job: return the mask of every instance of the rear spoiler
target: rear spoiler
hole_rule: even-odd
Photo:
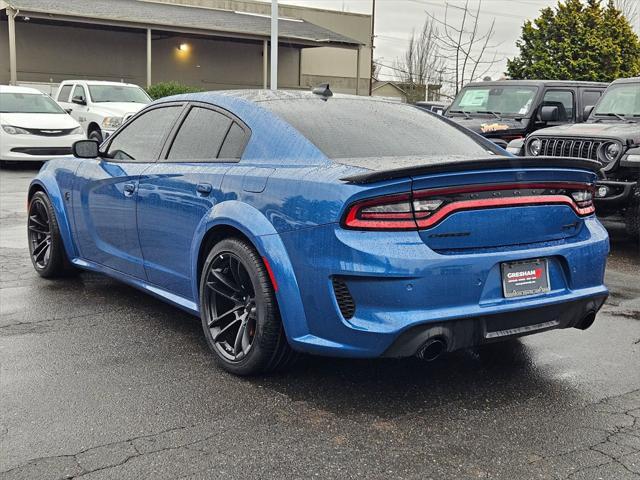
[[[569,168],[585,170],[597,173],[602,169],[602,164],[596,161],[587,159],[564,157],[494,157],[486,159],[478,159],[432,164],[418,165],[396,169],[371,171],[342,178],[342,181],[355,184],[365,184],[394,179],[434,173],[444,173],[474,170],[540,168]]]

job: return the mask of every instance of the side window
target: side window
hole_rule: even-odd
[[[80,85],[76,85],[74,89],[72,98],[75,98],[80,97],[81,99],[86,101],[86,96],[84,87]]]
[[[163,147],[165,139],[182,109],[180,105],[151,109],[126,124],[113,138],[108,148],[108,156],[114,159],[119,160],[145,162],[155,162]]]
[[[558,107],[559,113],[558,118],[558,122],[574,122],[574,97],[573,92],[561,90],[550,90],[545,93],[542,105],[545,106],[554,106]]]
[[[69,96],[71,92],[72,85],[64,85],[60,90],[58,94],[57,101],[62,102],[68,102],[69,100]]]
[[[246,134],[243,128],[234,122],[229,131],[219,154],[219,159],[229,159],[240,160],[246,144]]]
[[[583,91],[583,104],[585,107],[588,106],[595,106],[598,101],[602,95],[603,91],[598,91],[587,90]]]
[[[167,161],[194,161],[203,160],[214,161],[218,157],[223,143],[232,124],[232,120],[223,114],[216,111],[200,107],[193,107],[182,124],[174,140],[168,155]]]
[[[582,90],[582,104],[583,112],[578,112],[582,116],[582,120],[585,121],[587,120],[588,116],[584,114],[584,110],[587,107],[594,107],[598,102],[602,95],[603,91],[591,90]]]

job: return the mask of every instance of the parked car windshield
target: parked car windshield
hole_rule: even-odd
[[[138,87],[113,85],[89,85],[89,90],[91,98],[94,103],[115,102],[136,103],[149,104],[151,100],[144,90]]]
[[[640,116],[640,83],[623,83],[618,85],[613,85],[607,89],[604,95],[595,108],[594,115],[599,116],[611,115],[632,116]]]
[[[488,147],[472,136],[449,124],[443,118],[426,112],[416,107],[398,103],[360,99],[333,97],[327,101],[317,98],[274,100],[262,104],[298,130],[331,159],[397,157],[408,157],[433,158],[435,162],[454,159],[487,158]]]
[[[66,114],[66,112],[51,98],[43,94],[35,94],[26,93],[10,92],[8,93],[0,93],[0,113],[27,113],[50,114]]]
[[[465,87],[457,96],[449,110],[450,112],[460,111],[470,113],[495,113],[505,115],[526,115],[531,109],[538,87],[509,85],[505,86],[489,86]]]

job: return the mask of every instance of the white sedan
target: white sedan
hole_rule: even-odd
[[[0,85],[0,162],[46,161],[54,158],[71,154],[71,147],[74,142],[85,138],[84,133],[79,123],[68,114],[51,98],[35,89],[22,87]]]

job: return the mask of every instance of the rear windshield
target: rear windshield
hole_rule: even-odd
[[[415,107],[404,104],[360,99],[334,98],[324,101],[319,98],[276,100],[268,101],[260,104],[279,116],[299,131],[331,159],[398,157],[420,157],[425,160],[430,157],[441,160],[485,158],[489,147],[441,119]]]

